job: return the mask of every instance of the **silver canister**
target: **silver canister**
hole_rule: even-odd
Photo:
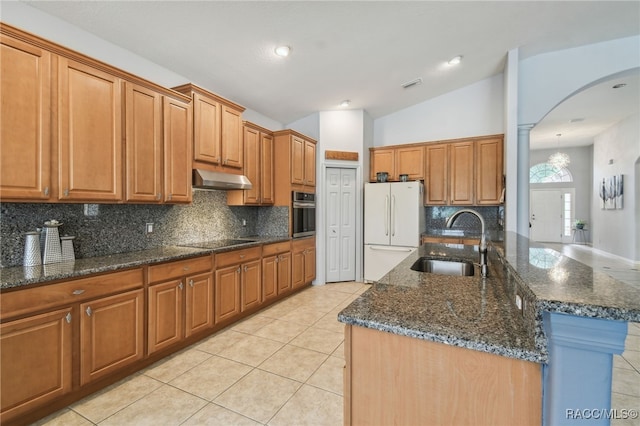
[[[27,232],[25,235],[25,242],[24,253],[23,266],[32,266],[41,265],[42,262],[41,257],[40,233],[36,231],[31,232]]]
[[[75,236],[61,236],[61,240],[62,262],[70,262],[75,261],[75,256],[73,244],[73,239],[75,239]]]
[[[62,254],[59,234],[58,227],[63,224],[53,220],[44,223],[45,236],[45,240],[43,258],[43,264],[57,263],[62,261]]]

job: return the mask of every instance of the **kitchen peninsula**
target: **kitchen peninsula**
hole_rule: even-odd
[[[566,408],[610,409],[612,353],[622,353],[628,321],[640,322],[640,291],[514,233],[505,233],[504,242],[491,243],[489,255],[489,276],[483,279],[476,269],[475,276],[449,276],[419,272],[409,269],[421,257],[476,261],[478,254],[474,247],[455,244],[426,244],[391,271],[339,314],[339,320],[347,324],[345,339],[346,368],[345,385],[345,424],[423,423],[427,418],[431,423],[536,424],[559,424],[566,421]]]

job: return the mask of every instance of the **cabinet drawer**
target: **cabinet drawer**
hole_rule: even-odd
[[[286,241],[284,242],[276,243],[264,245],[262,252],[263,256],[270,256],[276,254],[285,252],[290,251],[291,245],[290,241]]]
[[[261,257],[262,248],[260,247],[248,248],[250,249],[238,250],[232,251],[219,254],[216,255],[216,260],[217,268],[224,267],[235,264],[243,263],[247,261],[257,259]]]
[[[71,281],[4,293],[0,294],[0,304],[1,308],[0,319],[6,318],[61,305],[79,302],[123,291],[143,287],[143,274],[141,268],[129,270],[84,278]]]
[[[315,237],[308,237],[310,238],[297,239],[293,240],[292,245],[292,251],[299,251],[311,248],[315,248]]]
[[[213,268],[212,256],[209,255],[201,257],[169,262],[150,266],[148,268],[148,282],[151,283],[159,282],[184,276],[190,274],[210,270]]]

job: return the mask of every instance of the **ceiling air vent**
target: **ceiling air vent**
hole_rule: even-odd
[[[416,78],[416,79],[406,82],[401,85],[404,89],[407,89],[414,86],[419,85],[423,82],[422,78]]]

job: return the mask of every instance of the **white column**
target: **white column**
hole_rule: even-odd
[[[517,169],[517,230],[518,234],[528,237],[530,229],[529,224],[530,211],[529,204],[530,199],[529,190],[529,156],[530,134],[533,124],[518,125],[518,147],[517,156],[518,160]]]

